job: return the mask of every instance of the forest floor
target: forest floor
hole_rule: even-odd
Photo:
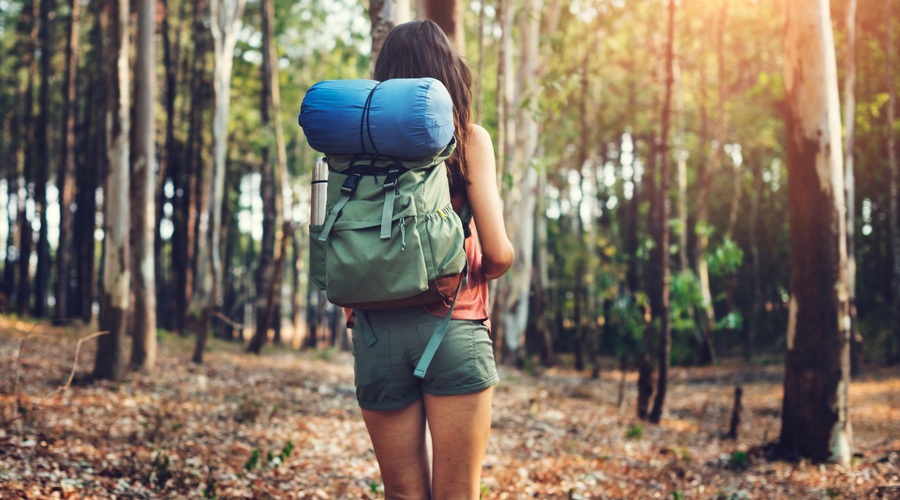
[[[0,498],[380,498],[380,476],[354,397],[351,355],[340,351],[300,352],[270,347],[262,356],[246,355],[238,345],[214,340],[202,366],[190,364],[191,340],[163,334],[158,369],[153,375],[129,373],[123,383],[66,384],[71,373],[90,373],[96,340],[85,341],[74,365],[77,341],[91,333],[87,328],[61,328],[0,318]],[[873,368],[851,385],[850,416],[854,432],[854,458],[850,467],[768,460],[762,446],[777,439],[780,425],[782,367],[728,361],[711,368],[673,368],[663,423],[648,426],[635,418],[635,374],[627,374],[624,405],[617,407],[620,373],[607,369],[597,381],[567,369],[544,370],[536,375],[501,366],[501,382],[496,389],[492,433],[483,474],[482,498],[726,498],[900,498],[900,372]],[[743,410],[739,439],[726,440],[735,385],[744,387]]]

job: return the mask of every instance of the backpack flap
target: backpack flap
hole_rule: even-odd
[[[338,305],[366,309],[406,306],[447,300],[454,295],[466,262],[463,225],[450,203],[446,166],[443,162],[456,145],[452,141],[446,150],[432,158],[409,161],[399,161],[380,158],[329,158],[328,201],[326,223],[321,226],[311,226],[311,277],[315,284],[323,283],[330,301]]]

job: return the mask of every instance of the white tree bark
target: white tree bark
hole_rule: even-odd
[[[210,4],[211,16],[211,30],[214,42],[214,77],[215,107],[213,121],[213,140],[214,160],[211,176],[204,176],[204,182],[212,182],[208,208],[199,214],[197,269],[188,316],[196,321],[198,337],[194,355],[194,362],[201,361],[211,313],[218,299],[222,267],[220,252],[221,240],[222,212],[226,166],[227,130],[230,106],[231,80],[235,43],[245,5],[245,0],[212,0]]]
[[[519,354],[524,347],[524,334],[528,316],[533,253],[536,183],[533,166],[538,140],[537,94],[540,87],[540,42],[541,0],[525,0],[520,14],[513,12],[511,2],[507,3],[504,31],[511,32],[514,18],[520,20],[519,64],[515,79],[510,79],[514,51],[507,46],[505,51],[506,89],[504,93],[506,116],[504,172],[512,178],[512,188],[505,194],[505,216],[517,258],[506,281],[505,309],[502,315],[504,322],[504,342],[508,352]],[[526,106],[520,105],[527,100],[530,104]]]
[[[836,61],[828,0],[793,0],[785,3],[785,87],[788,105],[787,128],[789,218],[791,242],[791,282],[792,294],[785,373],[782,425],[780,443],[787,451],[818,460],[828,459],[849,465],[851,434],[848,412],[850,316],[847,282],[847,254],[843,159]]]
[[[140,0],[138,16],[137,65],[135,74],[136,84],[136,163],[133,170],[135,202],[133,222],[136,266],[134,289],[135,306],[134,339],[131,356],[131,368],[137,370],[152,370],[156,364],[157,346],[156,339],[157,331],[154,241],[156,224],[156,195],[154,167],[156,163],[156,125],[155,121],[156,89],[156,52],[155,48],[156,0]]]
[[[93,375],[101,379],[120,379],[124,371],[124,355],[123,346],[130,301],[130,246],[129,242],[130,208],[129,142],[130,128],[129,114],[130,106],[129,56],[130,52],[128,33],[129,0],[115,0],[112,4],[109,23],[111,54],[115,56],[108,80],[105,131],[107,142],[107,173],[104,191],[104,212],[103,293],[101,297],[100,329],[110,333],[98,337],[98,347]]]
[[[374,69],[374,65],[377,59],[384,40],[390,30],[395,26],[410,20],[410,9],[409,0],[370,0],[369,5],[369,15],[371,23],[371,36],[372,40],[370,66],[370,73]]]

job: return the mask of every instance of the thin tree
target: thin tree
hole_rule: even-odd
[[[108,27],[109,57],[106,68],[107,86],[106,129],[108,165],[104,193],[104,219],[103,288],[100,306],[100,329],[110,333],[99,337],[93,376],[99,379],[120,380],[124,372],[124,353],[123,346],[130,302],[130,269],[129,216],[130,212],[129,137],[129,41],[128,34],[129,0],[110,0]]]
[[[135,144],[136,156],[133,168],[132,198],[136,202],[131,215],[134,247],[134,320],[133,343],[130,361],[131,369],[152,372],[156,363],[157,346],[156,337],[157,321],[154,246],[154,236],[156,224],[156,181],[154,167],[156,160],[156,123],[155,119],[156,89],[156,51],[155,46],[156,0],[139,0],[138,5],[137,64],[135,72],[136,123]]]
[[[106,171],[106,139],[105,124],[107,100],[106,87],[108,82],[104,76],[104,67],[110,48],[104,46],[103,40],[108,24],[109,12],[97,1],[89,6],[94,19],[91,35],[91,52],[86,59],[89,70],[83,73],[88,81],[86,87],[86,109],[91,111],[84,112],[80,129],[85,134],[84,153],[78,159],[76,167],[76,210],[73,225],[73,245],[75,252],[77,279],[73,300],[78,299],[72,312],[87,325],[92,321],[94,300],[97,294],[98,277],[96,271],[96,240],[94,235],[97,228],[97,191],[102,173]]]
[[[34,303],[34,316],[42,318],[47,316],[51,264],[47,199],[47,187],[51,162],[49,125],[50,121],[50,100],[51,64],[53,49],[50,15],[55,9],[55,2],[51,0],[40,0],[40,63],[41,87],[39,96],[40,110],[36,125],[35,137],[36,151],[36,165],[28,168],[35,168],[36,172],[34,187],[35,197],[35,209],[40,222],[37,244],[37,265],[35,274]]]
[[[65,83],[63,89],[64,102],[62,124],[64,128],[63,133],[60,158],[57,174],[57,182],[60,204],[60,215],[58,245],[56,257],[55,319],[63,320],[69,317],[69,303],[68,299],[71,279],[71,262],[70,241],[74,227],[73,205],[75,201],[76,183],[75,175],[76,161],[75,124],[78,56],[79,46],[79,26],[80,0],[69,0],[69,17],[67,27]]]
[[[260,170],[261,182],[260,192],[263,203],[263,232],[256,276],[257,291],[256,324],[254,334],[248,346],[248,351],[258,354],[266,343],[269,328],[279,329],[275,322],[281,320],[272,301],[277,296],[272,292],[279,287],[281,275],[278,265],[282,258],[281,250],[283,246],[280,241],[285,237],[281,227],[283,195],[282,187],[285,180],[282,176],[286,170],[285,150],[279,115],[279,99],[276,48],[274,42],[274,6],[271,0],[263,0],[261,4],[262,10],[263,74],[261,108],[261,122],[267,134],[271,139],[264,149]]]
[[[24,114],[23,127],[25,131],[24,160],[22,172],[22,188],[18,198],[19,228],[18,279],[16,297],[16,312],[21,316],[27,316],[30,312],[29,308],[31,293],[31,284],[30,261],[33,248],[33,239],[32,222],[26,212],[27,201],[32,190],[32,174],[38,153],[35,129],[34,104],[34,91],[37,68],[37,63],[35,55],[38,46],[39,6],[38,0],[32,0],[29,8],[23,8],[24,17],[30,19],[30,35],[27,39],[25,56],[27,76],[27,85],[24,98]]]
[[[841,132],[836,63],[828,0],[795,0],[784,4],[785,85],[788,176],[788,210],[791,252],[791,301],[787,335],[782,422],[779,444],[783,451],[820,461],[831,460],[847,465],[851,457],[850,426],[848,414],[848,391],[850,380],[849,351],[849,305],[847,285],[846,221],[843,215],[844,201]]]
[[[894,309],[900,311],[900,173],[898,169],[894,128],[895,124],[896,92],[893,67],[894,61],[894,44],[891,0],[885,0],[887,27],[886,62],[886,83],[888,92],[887,113],[887,142],[890,191],[889,204],[889,225],[891,256],[893,264],[892,273],[892,285],[891,290]]]
[[[372,41],[370,65],[370,71],[373,69],[384,40],[390,30],[395,26],[409,20],[410,16],[409,0],[370,0],[369,5],[369,14],[371,25],[371,37]]]
[[[214,163],[212,168],[203,176],[212,187],[211,196],[203,198],[208,200],[201,209],[206,216],[200,218],[204,222],[201,226],[197,273],[186,325],[187,329],[197,337],[192,361],[202,363],[206,340],[211,324],[212,313],[217,303],[221,287],[222,272],[221,245],[222,213],[225,192],[227,133],[231,92],[231,78],[236,38],[241,25],[241,19],[245,5],[245,0],[213,0],[210,5],[211,23],[215,60],[214,74],[215,108],[213,122]]]
[[[466,2],[462,0],[420,0],[418,3],[420,12],[418,17],[430,19],[440,26],[444,32],[452,41],[460,53],[465,54],[465,40],[464,17]]]
[[[669,138],[674,77],[674,56],[675,0],[669,0],[668,9],[668,34],[665,57],[665,93],[661,116],[660,155],[660,164],[658,188],[655,194],[656,225],[655,246],[652,253],[656,275],[652,284],[650,298],[654,321],[658,323],[659,333],[658,360],[659,368],[656,389],[652,408],[648,416],[650,422],[659,423],[662,415],[667,389],[671,336],[669,312],[669,287],[670,275],[668,257],[669,235],[668,219],[669,215],[668,203],[669,173],[670,156],[669,151]]]
[[[855,220],[856,216],[854,158],[855,128],[856,116],[855,84],[856,78],[856,20],[857,0],[849,0],[845,16],[846,36],[846,44],[844,66],[843,99],[844,149],[844,166],[847,232],[847,272],[850,316],[851,320],[851,367],[852,375],[858,375],[861,369],[862,347],[862,337],[857,329],[856,298],[856,265]]]

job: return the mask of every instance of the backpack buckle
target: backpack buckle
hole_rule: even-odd
[[[355,191],[359,183],[361,176],[356,174],[352,174],[347,177],[343,183],[341,188],[341,192],[347,194],[352,195]]]
[[[396,188],[398,184],[399,179],[401,171],[397,169],[390,169],[383,185],[384,190],[388,190]]]

